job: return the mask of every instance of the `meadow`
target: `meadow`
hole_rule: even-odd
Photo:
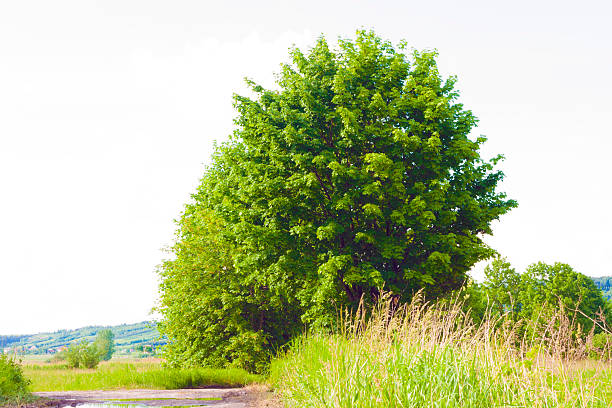
[[[24,375],[31,380],[30,391],[95,390],[148,388],[153,389],[173,389],[199,387],[238,387],[260,381],[260,376],[248,373],[241,369],[233,369],[193,368],[179,369],[163,368],[159,359],[144,359],[140,360],[114,360],[103,362],[95,369],[69,369],[65,365],[56,363],[46,363],[30,361],[23,364]]]
[[[343,330],[333,335],[309,335],[296,340],[287,352],[271,363],[270,380],[287,407],[327,407],[342,408],[391,407],[457,407],[467,408],[510,407],[578,407],[606,408],[612,406],[612,368],[609,363],[587,358],[584,353],[586,345],[571,336],[571,324],[562,315],[556,316],[532,338],[520,338],[512,326],[499,319],[489,318],[477,325],[472,322],[458,305],[428,307],[418,300],[396,312],[389,305],[379,306],[371,316],[360,315],[346,318]]]

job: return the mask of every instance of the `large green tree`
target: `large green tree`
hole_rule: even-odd
[[[494,168],[501,156],[485,161],[478,152],[485,138],[469,136],[478,120],[458,102],[453,77],[444,81],[436,67],[434,51],[406,53],[404,43],[397,48],[370,32],[359,31],[354,40],[341,40],[335,52],[322,37],[307,54],[295,48],[291,53],[292,63],[282,66],[276,89],[266,89],[251,81],[252,97],[236,96],[237,127],[230,141],[218,148],[198,190],[179,223],[175,257],[163,265],[160,309],[164,316],[161,329],[169,336],[168,359],[179,364],[233,362],[250,367],[255,363],[238,350],[266,351],[284,343],[305,326],[320,327],[331,324],[338,307],[355,307],[361,299],[375,299],[382,287],[402,302],[421,288],[432,298],[462,286],[470,266],[494,253],[482,240],[482,235],[491,233],[490,224],[517,204],[496,189],[504,174]]]

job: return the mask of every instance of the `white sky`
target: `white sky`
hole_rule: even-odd
[[[611,6],[606,1],[431,1],[134,1],[16,1],[0,0],[0,334],[28,333],[97,324],[117,324],[148,319],[158,293],[155,267],[166,256],[160,249],[172,243],[175,227],[173,223],[196,186],[216,140],[223,141],[232,129],[232,93],[243,91],[242,78],[247,76],[269,87],[291,44],[307,49],[322,32],[330,39],[353,36],[356,28],[372,28],[380,35],[395,42],[405,38],[413,48],[438,48],[441,72],[458,75],[462,100],[481,120],[477,133],[490,137],[483,154],[505,153],[503,188],[521,205],[495,225],[495,236],[487,240],[520,269],[537,260],[567,262],[586,275],[612,275],[609,232],[612,228],[610,181],[612,43]]]

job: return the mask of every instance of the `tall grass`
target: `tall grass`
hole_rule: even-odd
[[[612,407],[612,372],[608,363],[580,360],[588,345],[573,334],[571,323],[561,313],[549,320],[529,337],[519,337],[514,325],[500,318],[489,316],[476,326],[458,303],[427,305],[417,296],[412,304],[396,309],[391,302],[382,301],[370,316],[363,313],[344,319],[343,330],[335,335],[309,335],[297,340],[286,354],[272,362],[271,379],[287,407],[441,407],[484,408],[499,407]]]
[[[24,372],[31,381],[31,390],[36,391],[96,390],[125,388],[126,389],[144,388],[157,389],[174,389],[198,387],[237,387],[256,382],[260,380],[259,376],[248,373],[241,369],[219,369],[205,368],[175,369],[163,368],[159,362],[149,361],[111,362],[101,363],[97,369],[70,369],[62,365],[54,364],[48,365],[34,364],[24,366]]]

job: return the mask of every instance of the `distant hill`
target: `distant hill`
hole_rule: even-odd
[[[156,349],[165,344],[166,340],[161,337],[154,322],[144,322],[114,326],[90,326],[73,330],[62,330],[51,333],[42,333],[30,335],[18,335],[0,336],[0,351],[7,353],[50,355],[57,353],[60,349],[74,342],[86,341],[91,342],[95,339],[97,332],[103,329],[110,329],[115,335],[115,356],[143,357],[154,354]]]
[[[603,276],[605,277],[593,278],[592,278],[597,287],[601,289],[603,294],[608,300],[612,300],[612,276]]]

